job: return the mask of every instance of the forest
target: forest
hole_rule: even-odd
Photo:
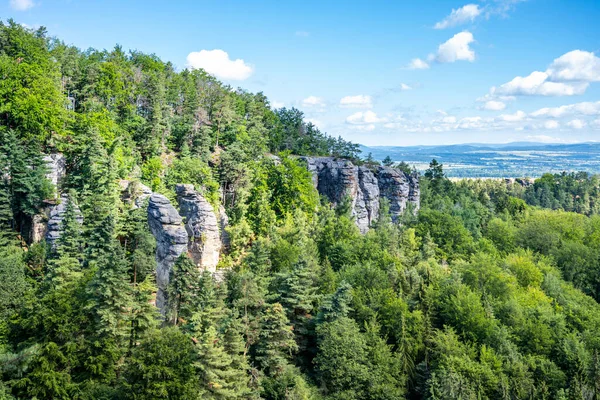
[[[348,200],[333,205],[317,192],[299,156],[330,156],[350,159],[371,169],[380,163],[359,153],[357,145],[321,132],[296,109],[273,109],[265,96],[226,86],[201,70],[180,70],[154,56],[126,50],[80,50],[48,35],[44,28],[32,30],[8,19],[0,24],[0,399],[600,399],[600,197],[598,177],[584,173],[546,174],[530,186],[491,180],[450,181],[436,160],[420,178],[420,211],[409,210],[395,223],[382,200],[380,216],[365,235],[359,232]],[[130,208],[123,199],[119,180],[140,182],[169,199],[175,199],[174,184],[191,184],[216,208],[223,206],[229,217],[229,246],[218,262],[224,278],[199,270],[185,253],[178,258],[170,274],[166,315],[156,309],[156,241],[150,232],[145,207]],[[48,202],[57,201],[57,190],[70,196],[55,245],[31,241],[31,221]],[[66,175],[57,189],[48,179],[44,155],[61,152],[66,159]],[[408,165],[385,162],[395,168],[408,171]]]

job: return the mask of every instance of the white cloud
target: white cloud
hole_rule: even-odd
[[[277,109],[285,107],[285,104],[282,102],[274,101],[271,103],[271,107],[275,109]]]
[[[227,52],[219,49],[213,50],[202,50],[198,52],[189,53],[187,57],[187,65],[189,68],[198,69],[200,68],[220,79],[231,80],[244,80],[251,76],[253,72],[253,68],[242,59],[231,60]]]
[[[346,118],[346,122],[353,125],[359,125],[379,123],[380,122],[384,122],[385,120],[384,118],[380,118],[372,111],[363,111],[365,112],[360,111],[355,113],[351,115]]]
[[[400,90],[405,91],[414,89],[412,87],[404,83],[401,83],[400,86]]]
[[[600,81],[600,58],[593,54],[595,53],[578,50],[574,50],[563,55],[553,61],[546,72],[551,80],[556,81],[574,81],[595,82]]]
[[[572,83],[554,82],[548,81],[548,74],[544,72],[536,71],[525,77],[518,76],[509,82],[503,84],[496,88],[494,86],[491,90],[491,94],[507,95],[511,95],[515,96],[520,95],[562,96],[567,96],[583,94],[588,87],[588,83]]]
[[[454,36],[444,43],[439,46],[436,54],[429,57],[440,63],[452,63],[456,61],[463,60],[473,62],[475,59],[475,53],[469,46],[474,40],[473,36],[469,31],[464,31],[454,35]]]
[[[503,114],[498,117],[498,120],[506,122],[519,122],[524,120],[526,116],[526,113],[520,110],[512,114]]]
[[[559,128],[559,124],[558,121],[554,120],[549,120],[544,123],[544,128],[547,129],[555,129]]]
[[[497,87],[492,87],[490,96],[505,95],[521,96],[526,95],[553,96],[570,96],[584,94],[590,83],[600,81],[600,58],[593,53],[580,50],[573,50],[555,59],[549,66],[545,72],[539,71],[535,71],[525,77],[519,76],[508,82]]]
[[[591,125],[597,128],[600,128],[600,118],[598,119],[597,119],[591,122]]]
[[[506,108],[506,104],[504,102],[495,100],[488,100],[483,107],[485,110],[496,111],[500,111],[505,109]]]
[[[427,69],[429,68],[429,64],[423,60],[419,58],[416,58],[412,60],[411,61],[407,67],[409,69],[418,70]]]
[[[302,100],[302,105],[306,107],[323,107],[325,104],[324,100],[320,97],[314,96],[310,96]]]
[[[587,126],[586,122],[580,119],[573,119],[567,123],[567,127],[568,126],[574,129],[582,129]]]
[[[343,97],[340,101],[340,106],[346,108],[372,108],[372,101],[371,96],[365,95],[356,95],[354,96],[347,96]]]
[[[482,9],[478,5],[474,4],[468,4],[458,9],[453,9],[451,13],[441,21],[435,24],[434,29],[444,29],[466,23],[474,21],[476,17],[482,13]]]
[[[296,31],[295,34],[297,37],[306,37],[310,36],[310,33],[306,31]]]
[[[35,3],[31,0],[10,0],[10,6],[13,10],[20,11],[24,11],[34,7]]]
[[[550,117],[557,118],[569,115],[586,115],[590,116],[595,115],[600,115],[600,101],[595,102],[583,102],[549,108],[549,107],[539,109],[529,114],[534,117]]]

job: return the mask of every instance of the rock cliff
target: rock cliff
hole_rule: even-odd
[[[352,213],[356,219],[356,223],[362,233],[367,232],[370,226],[379,216],[379,203],[381,198],[388,199],[390,211],[393,220],[396,222],[410,203],[416,211],[419,207],[420,194],[418,177],[389,167],[379,166],[373,169],[362,166],[356,166],[349,160],[330,157],[303,157],[307,164],[308,170],[312,173],[313,183],[318,192],[326,196],[332,203],[337,204],[346,196],[350,196],[352,203]]]
[[[48,220],[45,235],[46,242],[54,249],[57,240],[59,239],[61,226],[69,201],[69,197],[64,193],[61,197],[60,202],[50,208]],[[76,218],[81,225],[83,222],[83,217],[78,206],[75,206]]]
[[[187,250],[188,239],[188,235],[182,223],[182,218],[170,202],[165,196],[158,194],[151,194],[148,206],[148,223],[151,231],[157,242],[156,257],[157,264],[156,279],[158,290],[156,301],[156,305],[164,314],[166,301],[166,292],[172,268],[178,257]]]
[[[212,205],[199,193],[195,190],[193,185],[187,184],[178,184],[175,189],[180,210],[180,214],[185,218],[185,228],[189,237],[188,248],[188,253],[197,266],[203,270],[207,270],[214,273],[216,270],[222,246],[222,241],[219,226],[225,223],[222,216],[218,217],[214,210]]]
[[[66,161],[64,155],[60,153],[54,153],[43,156],[43,158],[46,163],[48,170],[46,175],[47,179],[51,181],[58,190],[60,184],[62,180],[66,174]]]

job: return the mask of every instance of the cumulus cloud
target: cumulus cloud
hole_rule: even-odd
[[[416,58],[412,60],[411,61],[407,67],[409,69],[418,70],[427,69],[429,68],[429,64],[423,60],[419,58]]]
[[[346,108],[372,108],[372,101],[371,96],[365,95],[356,95],[354,96],[347,96],[343,97],[340,101],[340,106]]]
[[[506,108],[506,104],[504,102],[496,100],[490,100],[485,103],[483,107],[485,110],[496,111],[500,111],[505,109]]]
[[[250,77],[253,72],[253,68],[242,59],[231,60],[227,52],[218,49],[212,50],[202,50],[198,52],[192,52],[187,55],[187,67],[194,69],[202,69],[220,79],[229,80],[244,80]]]
[[[573,50],[555,59],[544,72],[536,70],[527,76],[517,76],[511,81],[491,89],[491,95],[504,95],[525,96],[529,95],[550,96],[571,96],[584,94],[590,83],[600,81],[600,58],[593,53],[580,50]]]
[[[404,83],[401,83],[400,86],[400,90],[403,91],[411,90],[414,89],[410,86]]]
[[[498,120],[506,122],[518,122],[523,121],[526,117],[526,113],[520,110],[512,114],[503,114],[498,117]]]
[[[559,128],[560,125],[559,125],[558,121],[554,120],[549,120],[544,123],[544,128],[547,129],[555,129]]]
[[[582,129],[587,126],[586,122],[580,119],[574,119],[568,122],[567,121],[567,126],[577,130]]]
[[[595,102],[583,102],[560,106],[561,107],[547,107],[536,110],[530,114],[533,117],[549,117],[558,118],[571,115],[585,115],[589,116],[600,115],[600,100]]]
[[[470,45],[474,40],[473,34],[467,31],[463,31],[454,35],[454,36],[439,46],[436,54],[430,56],[430,58],[440,63],[452,63],[456,61],[463,60],[473,62],[475,59],[475,52],[470,47]]]
[[[525,77],[517,76],[511,81],[491,89],[492,94],[521,96],[526,95],[557,96],[569,96],[583,94],[588,87],[588,83],[581,82],[575,83],[553,82],[548,80],[548,74],[540,71],[535,71]]]
[[[323,107],[325,104],[324,100],[320,97],[314,96],[310,96],[302,100],[302,105],[306,107]]]
[[[24,11],[32,8],[36,5],[35,4],[32,0],[10,0],[10,6],[13,10],[20,11]]]
[[[573,81],[596,82],[600,81],[600,58],[593,53],[579,50],[574,50],[563,55],[553,61],[546,72],[551,80],[556,81]]]
[[[478,5],[474,4],[468,4],[458,9],[452,9],[451,13],[441,21],[435,24],[434,29],[444,29],[455,26],[474,21],[482,12],[482,9]]]
[[[346,120],[347,123],[353,125],[358,125],[373,124],[386,121],[384,118],[379,118],[375,112],[371,111],[363,111],[365,112],[360,111],[353,114],[347,117]]]

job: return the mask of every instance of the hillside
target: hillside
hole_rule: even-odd
[[[546,174],[536,181],[472,180],[451,181],[443,164],[431,159],[420,176],[404,164],[359,156],[359,146],[320,131],[295,108],[274,109],[265,95],[231,88],[200,69],[179,71],[155,56],[116,47],[112,51],[80,50],[49,36],[43,28],[32,30],[8,20],[0,28],[0,399],[592,399],[600,397],[600,191],[597,176],[585,173]]]

